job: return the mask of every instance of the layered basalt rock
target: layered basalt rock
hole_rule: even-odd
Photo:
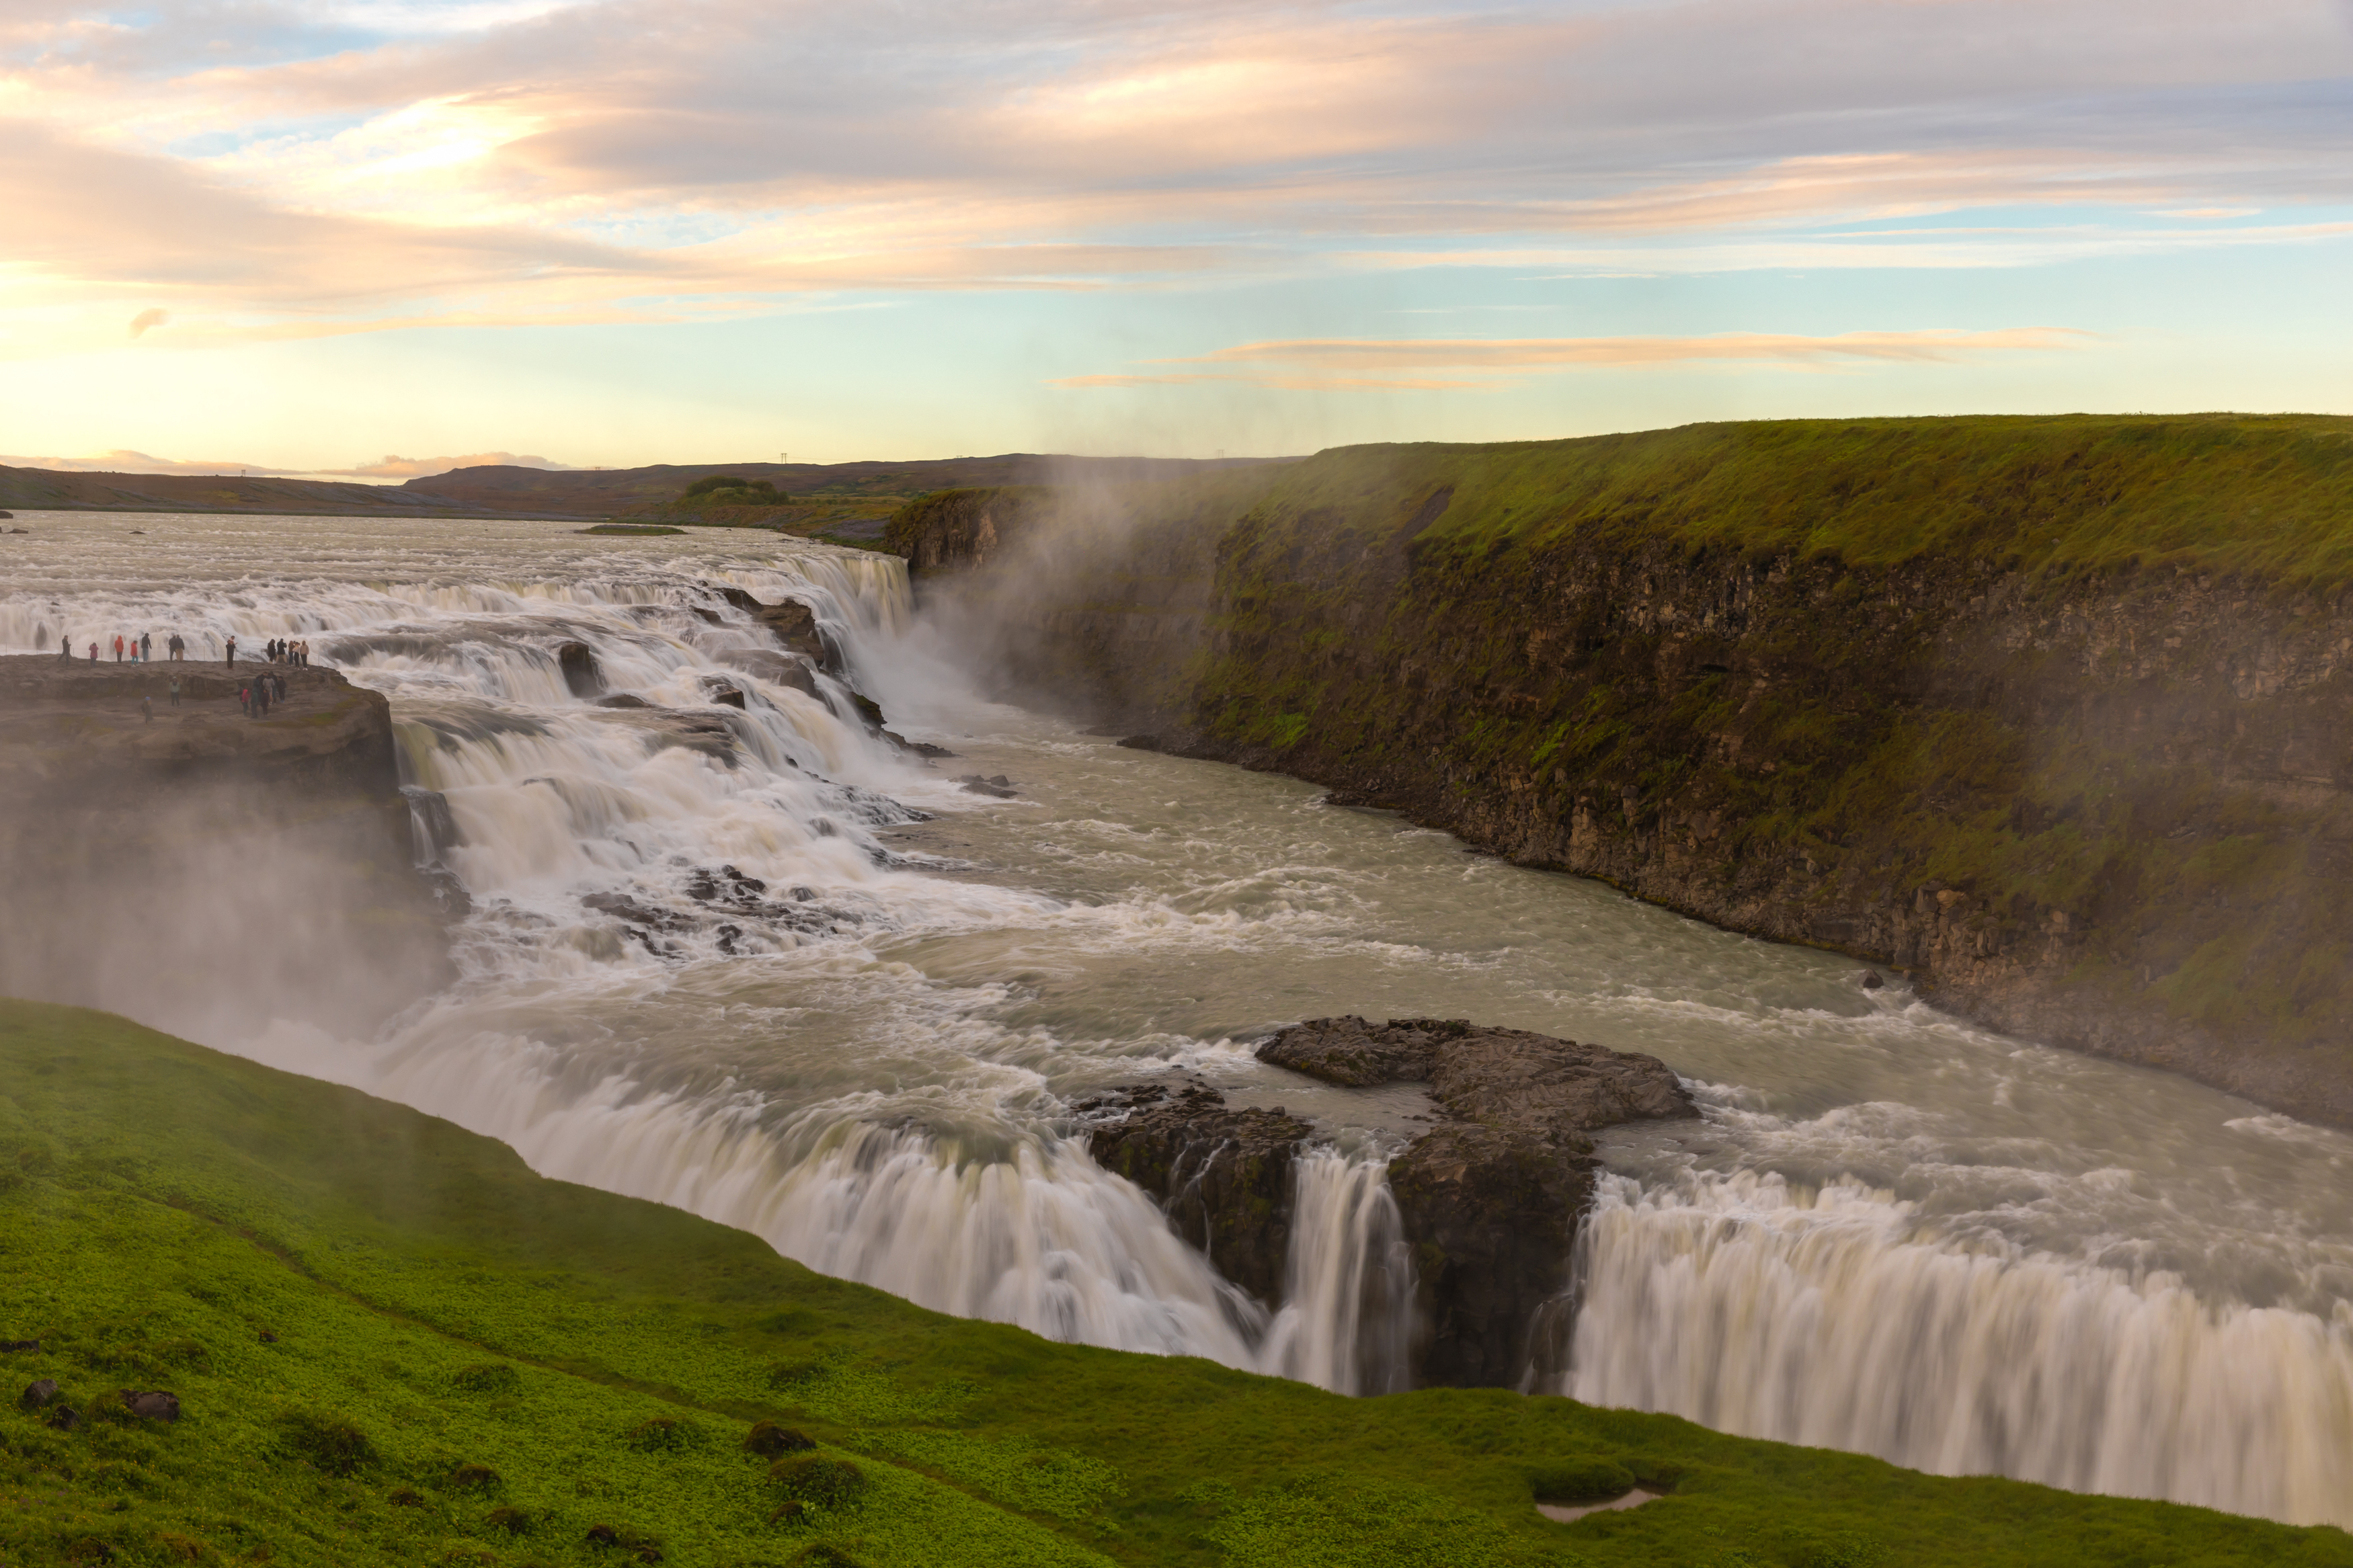
[[[1419,1384],[1513,1386],[1526,1366],[1531,1328],[1546,1301],[1561,1294],[1577,1227],[1590,1202],[1594,1165],[1589,1131],[1629,1121],[1694,1117],[1696,1108],[1672,1071],[1655,1058],[1520,1030],[1478,1026],[1461,1021],[1408,1017],[1376,1026],[1359,1016],[1315,1019],[1282,1031],[1258,1049],[1259,1059],[1336,1084],[1366,1088],[1396,1081],[1427,1082],[1442,1121],[1390,1163],[1389,1180],[1417,1271],[1413,1380]]]
[[[1594,1164],[1588,1131],[1627,1121],[1694,1116],[1694,1106],[1672,1072],[1656,1059],[1518,1030],[1480,1027],[1460,1020],[1399,1019],[1380,1025],[1346,1016],[1287,1027],[1258,1049],[1260,1059],[1347,1088],[1426,1081],[1441,1120],[1389,1163],[1389,1183],[1415,1267],[1414,1332],[1406,1356],[1414,1385],[1515,1386],[1527,1365],[1532,1325],[1564,1288],[1577,1226],[1590,1200]],[[1270,1307],[1281,1306],[1294,1218],[1296,1159],[1314,1134],[1310,1123],[1282,1110],[1235,1109],[1208,1085],[1187,1082],[1128,1087],[1080,1104],[1080,1113],[1103,1119],[1091,1135],[1093,1158],[1158,1199],[1177,1233],[1208,1256],[1229,1279]]]
[[[417,863],[458,842],[445,801],[401,790],[396,735],[386,700],[327,669],[241,664],[70,662],[40,656],[0,658],[0,993],[102,1006],[197,1037],[219,1038],[292,1017],[357,1033],[452,979],[444,922],[464,904]],[[240,710],[237,693],[265,675],[284,680],[287,695],[258,719]]]
[[[1116,1116],[1093,1131],[1090,1149],[1098,1164],[1134,1183],[1159,1201],[1178,1235],[1208,1256],[1228,1279],[1270,1307],[1280,1302],[1293,1220],[1293,1162],[1314,1131],[1308,1122],[1282,1110],[1234,1109],[1206,1084],[1145,1084],[1114,1090],[1079,1105],[1082,1114]]]

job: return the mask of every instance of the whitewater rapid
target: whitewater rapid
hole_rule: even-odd
[[[772,537],[586,538],[554,523],[32,515],[0,595],[0,648],[177,629],[204,654],[288,636],[392,701],[424,858],[438,859],[473,901],[458,940],[461,981],[364,1042],[288,1025],[221,1047],[401,1100],[507,1142],[542,1172],[675,1205],[753,1232],[814,1268],[1066,1340],[1215,1359],[1358,1393],[1395,1387],[1409,1326],[1396,1310],[1406,1267],[1382,1163],[1419,1124],[1419,1092],[1334,1090],[1256,1064],[1248,1043],[1282,1021],[1336,1012],[1471,1016],[1661,1055],[1695,1087],[1704,1121],[1609,1134],[1600,1202],[1560,1280],[1576,1310],[1531,1360],[1530,1387],[1953,1473],[1981,1471],[2313,1522],[2353,1523],[2353,1144],[2179,1079],[2039,1048],[1957,1024],[1896,988],[1866,993],[1849,961],[1726,936],[1573,880],[1514,868],[1384,816],[1335,809],[1293,782],[1131,751],[983,700],[914,613],[899,562]],[[1270,1313],[1176,1237],[1147,1197],[1092,1163],[1075,1103],[1095,1089],[1176,1068],[1314,1119],[1327,1142],[1303,1163],[1285,1304]],[[807,603],[842,658],[835,675],[796,677],[728,592]],[[929,764],[867,729],[851,692],[880,700],[898,731],[960,753]],[[564,646],[590,648],[617,708],[573,694]],[[1011,799],[965,792],[962,773],[1011,776]]]

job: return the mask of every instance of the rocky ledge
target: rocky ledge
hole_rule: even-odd
[[[259,664],[89,662],[40,656],[0,658],[0,883],[25,895],[0,902],[0,993],[102,1006],[200,1038],[224,1038],[291,1016],[356,1033],[451,978],[444,921],[454,910],[417,868],[411,802],[400,789],[396,740],[386,700],[325,669],[271,667],[286,695],[259,719],[242,710],[237,692],[265,671]]]
[[[1340,1086],[1367,1088],[1398,1081],[1428,1083],[1440,1121],[1391,1162],[1388,1179],[1415,1267],[1414,1337],[1408,1355],[1414,1385],[1514,1386],[1528,1364],[1532,1331],[1548,1303],[1563,1295],[1566,1266],[1593,1190],[1592,1131],[1628,1121],[1693,1117],[1697,1110],[1672,1070],[1655,1058],[1523,1031],[1441,1019],[1398,1018],[1382,1025],[1344,1016],[1286,1027],[1258,1049],[1259,1059]],[[1092,1134],[1094,1158],[1158,1197],[1178,1233],[1208,1254],[1229,1279],[1270,1306],[1279,1305],[1293,1221],[1293,1167],[1314,1128],[1283,1110],[1236,1110],[1205,1084],[1125,1088],[1081,1105],[1081,1111],[1116,1117]]]

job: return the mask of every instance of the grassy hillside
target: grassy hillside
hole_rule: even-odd
[[[1209,1364],[1061,1346],[1007,1327],[948,1319],[798,1268],[748,1237],[665,1208],[534,1177],[506,1148],[395,1105],[225,1057],[87,1011],[0,1002],[0,1337],[41,1342],[0,1355],[11,1382],[0,1417],[0,1562],[41,1563],[895,1564],[1348,1564],[1476,1568],[1488,1564],[2353,1564],[2353,1538],[2158,1504],[2077,1497],[2010,1481],[1933,1479],[1850,1456],[1725,1438],[1679,1422],[1484,1391],[1434,1391],[1357,1402]],[[1533,1500],[1615,1489],[1634,1479],[1672,1490],[1663,1501],[1564,1526],[1541,1520]],[[65,1431],[14,1397],[37,1378],[55,1379],[82,1424]],[[787,1423],[815,1446],[776,1457],[745,1451],[757,1420]],[[184,1402],[175,1425],[131,1415],[120,1392],[164,1388]]]
[[[2158,418],[2115,416],[2007,416],[1719,424],[1553,442],[1341,447],[1268,476],[1270,506],[1290,513],[1323,510],[1360,525],[1402,522],[1434,488],[1452,486],[1452,503],[1430,531],[1430,543],[1544,546],[1574,532],[1620,542],[1649,534],[1758,554],[1833,555],[1854,564],[1888,565],[1926,557],[1986,561],[2038,573],[2177,565],[2254,577],[2286,586],[2335,586],[2353,578],[2353,417],[2211,415]]]

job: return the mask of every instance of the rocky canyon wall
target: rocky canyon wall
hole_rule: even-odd
[[[896,530],[924,600],[990,658],[1008,688],[1176,750],[1327,784],[1344,802],[1389,806],[1525,864],[1588,875],[1716,924],[1906,970],[1940,1005],[2029,1037],[2180,1071],[2297,1114],[2353,1126],[2353,423],[2216,419],[1950,420],[1717,426],[1575,442],[1343,449],[1208,489],[1068,500],[965,491]]]

